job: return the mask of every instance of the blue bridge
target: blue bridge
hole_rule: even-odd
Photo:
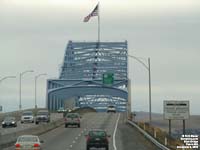
[[[69,41],[66,48],[62,65],[60,69],[59,79],[47,79],[47,91],[46,104],[48,109],[53,111],[58,109],[60,107],[91,107],[99,111],[105,111],[108,105],[114,105],[118,111],[127,111],[128,93],[128,74],[127,70],[128,66],[128,60],[127,41],[121,42],[79,42]]]

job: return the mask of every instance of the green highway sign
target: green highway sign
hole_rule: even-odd
[[[110,85],[112,85],[114,81],[114,74],[112,73],[107,73],[103,74],[103,84]]]

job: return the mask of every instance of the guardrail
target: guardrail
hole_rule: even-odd
[[[127,122],[136,128],[143,134],[144,134],[145,138],[146,137],[153,143],[158,147],[163,150],[171,150],[169,148],[160,143],[154,138],[150,135],[144,130],[139,127],[138,125],[133,122],[129,120]]]

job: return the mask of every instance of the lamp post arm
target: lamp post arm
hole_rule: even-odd
[[[28,70],[26,71],[25,71],[21,73],[20,72],[20,76],[24,75],[25,73],[34,72],[33,70]]]
[[[149,67],[142,61],[138,58],[134,56],[131,55],[127,55],[132,58],[133,58],[139,62],[148,70],[149,70]]]
[[[38,77],[39,78],[41,76],[47,75],[45,72],[44,74],[40,74],[36,76],[35,77],[36,81]]]
[[[0,82],[1,82],[6,79],[9,78],[16,78],[16,76],[7,76],[3,78],[0,80]]]

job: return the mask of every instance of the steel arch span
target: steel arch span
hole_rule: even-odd
[[[48,79],[47,84],[47,90],[46,105],[49,110],[56,110],[60,107],[92,107],[97,110],[105,111],[108,105],[115,105],[118,111],[126,111],[126,109],[128,98],[128,75],[127,68],[128,64],[127,53],[127,41],[123,42],[75,42],[69,41],[66,48],[63,62],[60,70],[59,79]],[[113,75],[111,79],[108,83],[103,76],[109,74]]]

